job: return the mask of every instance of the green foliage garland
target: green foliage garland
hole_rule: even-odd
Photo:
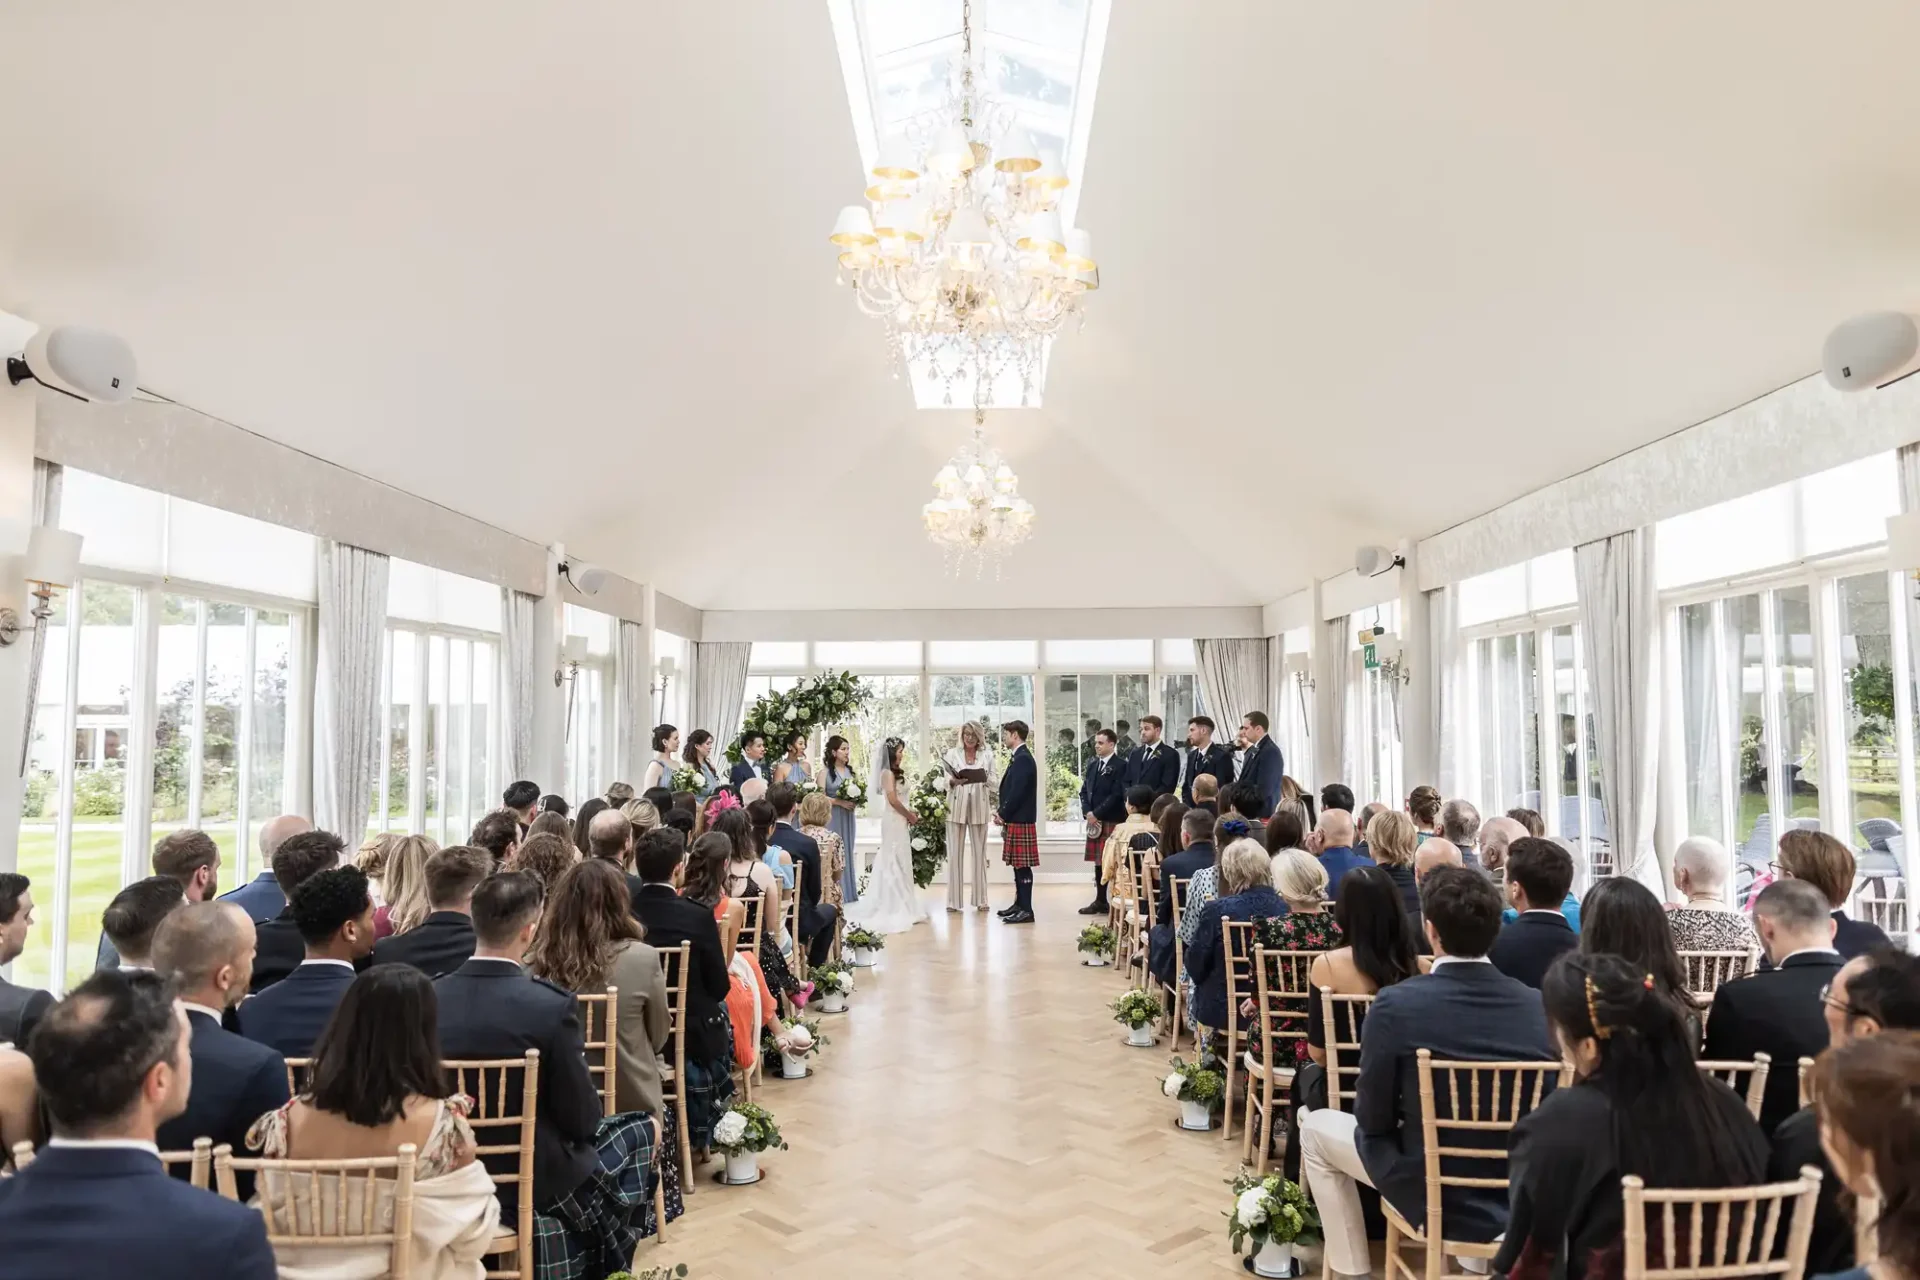
[[[747,710],[739,733],[725,748],[726,759],[736,764],[742,759],[738,736],[756,730],[766,735],[769,762],[780,755],[786,735],[795,730],[811,733],[814,729],[845,723],[870,702],[873,694],[862,681],[846,672],[805,677],[792,690],[771,692],[757,699]]]
[[[907,803],[919,817],[909,831],[915,884],[922,889],[930,884],[946,858],[946,835],[949,810],[947,793],[948,781],[944,768],[936,766],[923,774],[915,785]]]

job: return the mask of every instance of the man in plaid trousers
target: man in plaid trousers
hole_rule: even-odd
[[[998,914],[1008,924],[1033,923],[1032,892],[1034,869],[1040,863],[1037,833],[1038,770],[1027,741],[1030,729],[1024,721],[1012,720],[1002,726],[1003,744],[1013,753],[1000,782],[999,803],[993,822],[1002,829],[1003,860],[1014,869],[1017,895],[1012,906]]]

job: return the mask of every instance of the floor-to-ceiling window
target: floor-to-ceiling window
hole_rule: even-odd
[[[613,652],[618,622],[609,616],[568,603],[563,608],[564,640],[580,657],[566,661],[563,679],[568,682],[565,733],[566,757],[565,796],[580,799],[604,793],[609,784],[617,780],[637,784],[638,779],[613,778],[615,666]],[[644,749],[651,750],[643,731],[652,729],[649,723],[638,735]]]
[[[1150,641],[1048,641],[1043,655],[1049,671],[1043,677],[1042,703],[1047,736],[1042,766],[1046,783],[1045,816],[1047,822],[1068,828],[1082,819],[1079,796],[1085,765],[1096,755],[1096,737],[1103,728],[1115,732],[1118,751],[1125,753],[1138,744],[1138,717],[1148,714],[1153,655]],[[1078,669],[1060,672],[1060,666]]]

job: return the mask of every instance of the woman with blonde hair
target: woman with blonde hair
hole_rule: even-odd
[[[386,904],[385,884],[387,863],[390,851],[397,838],[391,833],[378,833],[369,836],[362,842],[355,856],[354,864],[370,881],[369,887],[377,907]],[[390,927],[382,928],[384,922],[376,912],[376,939],[392,932]]]
[[[1327,907],[1326,896],[1329,879],[1325,869],[1314,855],[1298,850],[1282,852],[1272,859],[1273,887],[1286,904],[1287,911],[1278,918],[1266,920],[1257,931],[1261,945],[1271,950],[1323,951],[1340,947],[1343,942],[1342,932]]]
[[[643,798],[633,798],[620,805],[621,812],[628,818],[632,827],[636,849],[648,832],[661,825],[661,815],[653,803]]]
[[[1367,828],[1368,852],[1378,866],[1385,870],[1401,894],[1405,911],[1417,914],[1420,910],[1419,891],[1415,876],[1414,864],[1418,835],[1413,819],[1406,814],[1390,810],[1384,810],[1371,818]]]
[[[802,833],[815,839],[820,848],[822,900],[838,906],[843,905],[843,875],[846,852],[840,835],[831,828],[830,823],[834,810],[833,801],[825,791],[813,791],[804,796],[798,805],[798,817]]]
[[[423,834],[396,837],[387,854],[385,889],[387,905],[376,913],[376,936],[386,936],[380,933],[382,912],[386,920],[388,934],[404,933],[421,924],[430,912],[425,873],[426,860],[441,848],[435,841]]]
[[[1221,894],[1200,909],[1197,933],[1186,949],[1186,968],[1193,985],[1194,1020],[1201,1026],[1216,1030],[1226,1027],[1228,1013],[1223,921],[1250,922],[1284,915],[1288,908],[1271,886],[1272,862],[1262,846],[1250,837],[1241,837],[1226,847],[1217,866]]]
[[[986,849],[988,825],[992,814],[989,794],[996,784],[998,771],[995,756],[978,721],[970,720],[961,723],[958,743],[941,756],[949,779],[947,833],[948,911],[961,912],[968,903],[966,882],[970,875],[973,881],[970,903],[974,908],[984,910],[987,904],[986,873]]]

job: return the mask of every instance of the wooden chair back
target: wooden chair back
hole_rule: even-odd
[[[1331,1109],[1351,1112],[1357,1088],[1362,1025],[1375,997],[1370,994],[1338,994],[1329,987],[1320,987],[1323,1014],[1328,1104]]]
[[[18,1172],[28,1167],[33,1161],[35,1157],[35,1152],[33,1144],[30,1140],[22,1140],[13,1144],[11,1149],[12,1167],[14,1172]]]
[[[1784,1280],[1800,1280],[1804,1273],[1821,1173],[1809,1165],[1794,1182],[1716,1189],[1649,1189],[1640,1177],[1629,1175],[1622,1179],[1625,1225],[1624,1280],[1749,1280],[1776,1275]],[[1787,1231],[1780,1230],[1785,1216]]]
[[[171,1173],[173,1168],[180,1165],[188,1165],[190,1185],[204,1190],[210,1188],[213,1156],[213,1144],[211,1138],[203,1136],[194,1140],[191,1150],[161,1151],[160,1158],[164,1167]]]
[[[1696,1064],[1701,1072],[1727,1085],[1742,1097],[1750,1113],[1757,1121],[1760,1114],[1765,1087],[1770,1071],[1771,1056],[1761,1051],[1752,1060],[1700,1061]]]
[[[1176,969],[1176,986],[1180,985],[1179,980],[1185,976],[1184,963],[1185,947],[1177,941],[1187,904],[1191,877],[1172,877],[1171,882],[1171,905],[1172,913],[1171,926],[1176,939],[1175,947]]]
[[[668,1040],[660,1055],[660,1072],[665,1103],[674,1109],[679,1129],[679,1142],[684,1184],[692,1186],[693,1172],[689,1127],[684,1086],[685,1072],[685,1028],[687,1017],[687,977],[690,965],[691,943],[683,943],[676,948],[658,950],[665,977],[669,1026]]]
[[[1256,991],[1256,1015],[1262,1030],[1262,1064],[1268,1071],[1293,1069],[1298,1056],[1293,1043],[1305,1041],[1308,1030],[1308,1007],[1313,991],[1309,979],[1310,968],[1321,951],[1272,950],[1256,945],[1252,954]]]
[[[1688,992],[1705,1002],[1710,1001],[1717,988],[1727,982],[1754,972],[1759,964],[1757,949],[1718,951],[1682,951],[1678,953],[1685,968]]]
[[[1235,1051],[1236,1044],[1246,1038],[1246,1030],[1241,1026],[1240,1006],[1243,1001],[1256,996],[1257,984],[1254,974],[1254,922],[1222,919],[1222,960],[1227,998],[1227,1024],[1224,1029],[1228,1037],[1229,1054]]]
[[[516,1219],[513,1229],[501,1233],[488,1255],[512,1254],[516,1260],[514,1269],[488,1269],[488,1276],[533,1280],[533,1198],[534,1150],[540,1053],[530,1048],[522,1058],[490,1060],[444,1060],[442,1064],[452,1089],[475,1100],[467,1120],[476,1140],[476,1153],[484,1160],[495,1157],[486,1165],[495,1185],[517,1184]]]
[[[761,921],[766,903],[764,896],[756,895],[752,897],[742,897],[734,899],[744,909],[744,920],[737,939],[736,950],[751,955],[757,955],[761,933]]]
[[[1807,1077],[1813,1074],[1813,1058],[1801,1058],[1800,1063],[1800,1105],[1804,1107],[1813,1100],[1813,1091],[1807,1088]]]
[[[405,1280],[410,1276],[416,1146],[408,1142],[391,1157],[339,1160],[238,1159],[224,1143],[213,1153],[214,1171],[219,1195],[238,1201],[235,1171],[252,1171],[271,1246],[284,1263],[286,1250],[362,1249],[385,1245],[390,1252],[390,1277]]]
[[[786,895],[783,905],[787,935],[792,941],[792,954],[789,965],[797,980],[805,981],[807,977],[807,950],[801,940],[800,927],[800,897],[797,879],[796,888]]]
[[[299,1097],[310,1085],[313,1063],[313,1058],[284,1058],[290,1096]]]
[[[611,1116],[616,1113],[618,1041],[618,987],[608,984],[603,994],[577,996],[589,1074],[594,1078],[603,1100],[604,1115]]]

